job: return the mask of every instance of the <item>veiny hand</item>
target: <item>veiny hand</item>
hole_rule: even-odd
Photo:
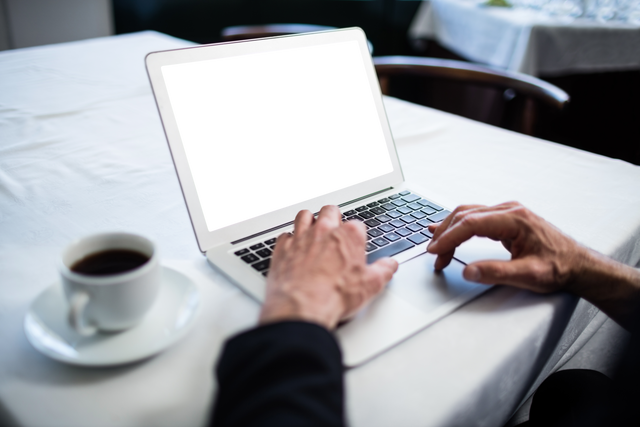
[[[342,223],[340,210],[334,206],[324,206],[315,221],[310,211],[300,211],[296,217],[294,235],[284,234],[278,238],[267,280],[267,292],[260,318],[262,324],[283,320],[303,320],[317,323],[329,329],[335,328],[339,321],[349,318],[380,293],[397,269],[397,262],[389,258],[381,259],[370,265],[366,265],[365,244],[365,226],[356,221]]]
[[[589,256],[588,250],[547,222],[517,202],[510,202],[491,207],[476,205],[464,205],[456,208],[442,223],[430,226],[430,231],[434,232],[434,236],[428,247],[428,252],[438,255],[435,267],[439,271],[449,264],[454,254],[455,248],[473,236],[487,237],[501,242],[512,255],[511,261],[486,260],[469,264],[464,270],[463,275],[467,280],[487,284],[506,284],[543,293],[564,289],[574,281]]]

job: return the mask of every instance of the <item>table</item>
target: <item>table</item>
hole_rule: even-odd
[[[0,416],[25,426],[199,426],[205,424],[215,390],[212,369],[226,337],[254,324],[260,307],[207,265],[194,238],[144,68],[144,55],[150,51],[188,46],[188,42],[153,32],[139,33],[0,53],[0,340]],[[346,373],[348,419],[353,426],[502,425],[537,383],[578,349],[604,318],[593,306],[566,294],[542,296],[499,286],[376,359]],[[640,191],[640,167],[521,135],[391,98],[384,99],[406,178],[430,189],[433,198],[451,207],[464,203],[496,203],[516,198],[588,246],[634,266],[640,259]],[[63,247],[76,237],[109,229],[138,232],[158,242],[163,263],[193,278],[202,293],[202,309],[193,330],[181,342],[151,359],[122,367],[91,369],[63,365],[45,357],[29,346],[21,326],[31,300],[56,281],[55,263]]]
[[[640,26],[622,22],[612,21],[606,23],[580,18],[570,22],[558,17],[550,17],[539,11],[517,8],[486,7],[473,0],[425,0],[420,6],[409,30],[410,39],[433,39],[445,47],[469,60],[527,74],[553,76],[580,73],[635,70],[640,69]]]

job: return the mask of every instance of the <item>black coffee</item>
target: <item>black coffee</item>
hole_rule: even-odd
[[[70,269],[77,273],[88,275],[97,276],[110,275],[124,272],[135,269],[148,261],[150,257],[137,251],[122,249],[111,249],[91,254],[75,262]]]

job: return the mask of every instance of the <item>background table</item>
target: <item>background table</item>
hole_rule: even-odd
[[[213,270],[198,251],[144,69],[144,55],[150,51],[188,46],[187,42],[156,33],[149,32],[0,53],[0,416],[26,426],[197,426],[205,423],[215,390],[212,369],[227,336],[254,324],[260,307]],[[367,364],[346,373],[348,418],[353,426],[426,425],[502,425],[537,381],[579,348],[576,338],[599,313],[584,303],[566,294],[542,296],[507,288],[495,288],[478,299]],[[385,103],[406,178],[427,187],[434,199],[452,207],[462,203],[496,203],[517,198],[578,240],[632,266],[640,260],[640,167],[516,134],[387,97]],[[202,294],[202,309],[193,331],[177,345],[146,361],[121,367],[89,369],[64,365],[44,357],[29,345],[21,326],[31,300],[56,281],[55,263],[63,247],[76,237],[107,230],[134,231],[156,240],[164,263],[185,273],[197,283]]]
[[[476,0],[425,0],[420,6],[409,30],[410,37],[414,39],[432,39],[468,60],[533,75],[555,75],[575,73],[634,70],[640,69],[640,26],[614,21],[605,23],[581,18],[569,23],[561,18],[550,17],[539,11],[532,10],[481,6]]]

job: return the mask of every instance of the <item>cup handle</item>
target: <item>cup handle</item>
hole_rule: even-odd
[[[84,292],[75,292],[70,299],[69,321],[71,325],[80,335],[87,336],[93,335],[97,332],[97,328],[92,325],[87,325],[83,318],[84,312],[90,299],[88,294]]]

